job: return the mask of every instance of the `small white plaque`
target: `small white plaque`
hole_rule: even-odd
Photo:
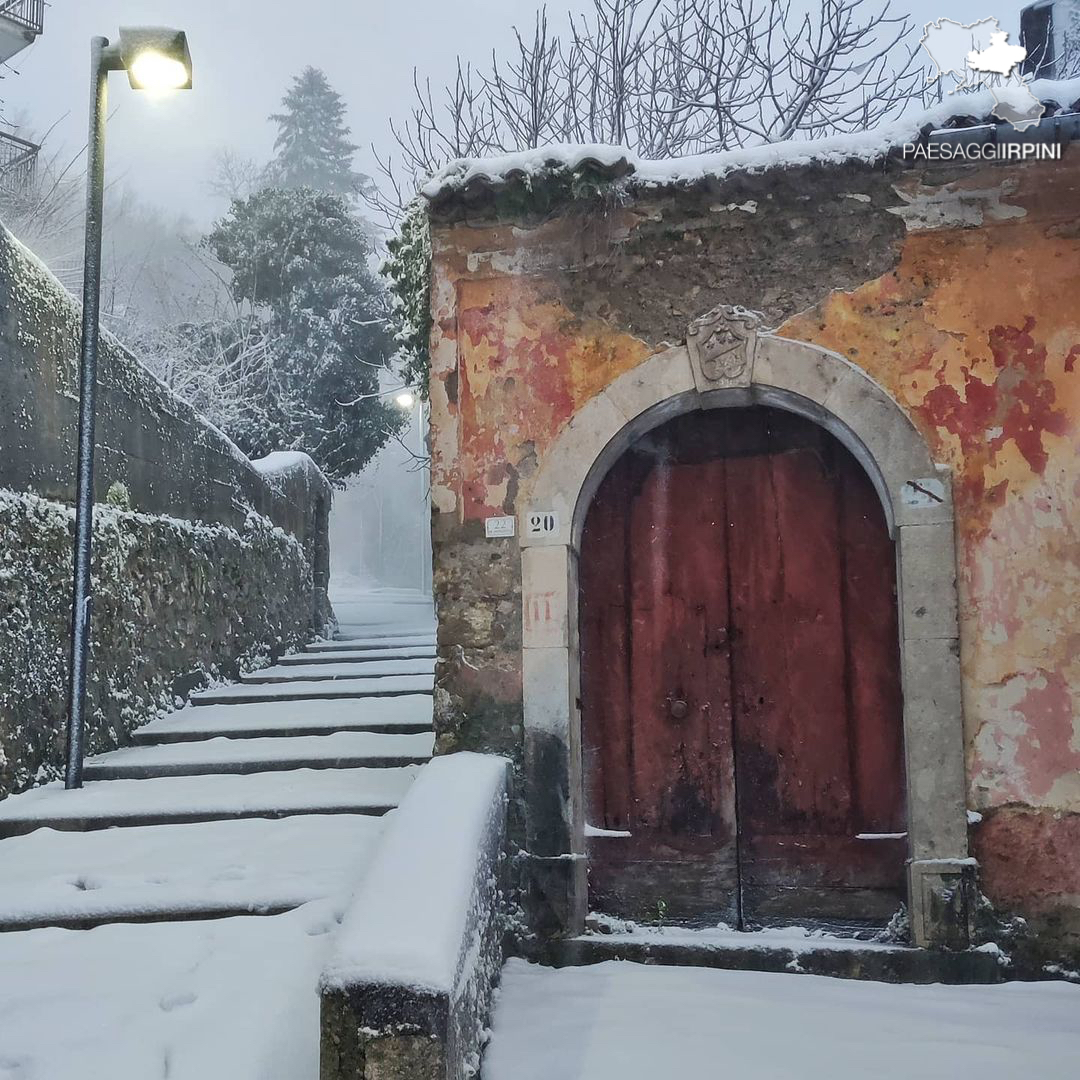
[[[515,533],[515,519],[511,516],[485,518],[485,537],[490,538],[498,538],[513,537]]]
[[[558,533],[560,526],[559,513],[552,510],[528,511],[523,517],[523,531],[526,536],[535,537],[550,536]]]
[[[910,507],[925,508],[933,507],[942,504],[945,500],[945,491],[944,484],[941,479],[935,477],[907,481],[903,486],[901,496],[903,504]]]

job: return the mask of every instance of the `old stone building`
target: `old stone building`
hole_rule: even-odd
[[[874,924],[906,903],[917,944],[966,944],[983,893],[1001,913],[1022,913],[1055,948],[1080,942],[1080,657],[1076,629],[1080,598],[1080,157],[1076,108],[1067,101],[1026,133],[966,118],[930,135],[933,123],[816,148],[779,147],[670,164],[635,162],[615,151],[556,149],[501,162],[465,163],[427,189],[433,251],[431,382],[435,580],[439,625],[436,719],[441,749],[499,749],[519,762],[517,807],[536,924],[552,932],[579,928],[588,907],[618,915],[754,923],[791,919]],[[1060,160],[935,161],[900,150],[905,143],[1063,143]]]

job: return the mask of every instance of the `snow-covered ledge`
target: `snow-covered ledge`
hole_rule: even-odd
[[[345,918],[321,980],[322,1006],[320,1080],[369,1080],[373,1077],[408,1077],[412,1080],[461,1080],[476,1075],[492,987],[502,961],[502,865],[506,838],[509,762],[502,757],[460,752],[435,759],[425,766],[383,834],[376,856]]]

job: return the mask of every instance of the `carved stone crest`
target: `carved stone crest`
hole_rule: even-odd
[[[690,323],[687,335],[687,346],[699,391],[729,387],[747,387],[751,383],[757,335],[761,324],[760,314],[738,306],[721,305]]]

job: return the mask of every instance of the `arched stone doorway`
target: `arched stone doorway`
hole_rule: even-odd
[[[692,324],[686,345],[658,353],[614,381],[579,410],[543,456],[524,511],[553,511],[559,527],[540,536],[522,535],[523,657],[527,838],[536,884],[569,931],[582,926],[587,904],[584,780],[582,761],[578,565],[582,535],[592,500],[611,467],[642,435],[683,414],[706,409],[768,405],[808,418],[834,435],[862,466],[878,497],[895,548],[907,809],[907,901],[916,944],[966,944],[974,866],[968,857],[953,514],[949,474],[934,463],[924,440],[900,407],[864,371],[825,349],[760,332],[752,314],[722,307]]]
[[[746,926],[783,921],[884,925],[905,898],[906,821],[894,545],[876,492],[859,463],[836,438],[808,419],[767,405],[688,412],[641,436],[607,472],[586,513],[579,558],[580,699],[590,908],[639,920],[653,917]]]

